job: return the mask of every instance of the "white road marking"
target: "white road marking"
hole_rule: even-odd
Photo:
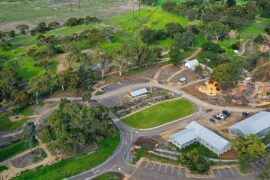
[[[218,171],[219,177],[223,177],[222,176],[218,169],[216,169],[217,173]]]
[[[229,168],[232,174],[235,175],[235,172],[230,168]]]
[[[145,165],[145,169],[148,167],[149,163],[150,162],[146,161],[148,163]]]
[[[158,172],[159,172],[162,166],[159,164]]]
[[[167,166],[165,166],[166,168],[164,170],[165,174],[167,171]]]
[[[226,169],[221,169],[225,172],[226,176],[229,176],[229,174]]]
[[[153,170],[155,166],[154,162],[153,165],[151,169],[152,170]]]
[[[178,175],[180,176],[182,174],[181,170],[183,169],[179,168]]]

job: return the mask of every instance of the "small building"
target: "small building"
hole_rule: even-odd
[[[231,149],[231,145],[230,142],[215,133],[207,128],[194,121],[187,125],[185,129],[179,132],[172,135],[169,140],[172,143],[180,149],[190,145],[196,142],[198,142],[204,146],[218,155],[220,155],[227,151]]]
[[[181,84],[183,84],[187,82],[187,78],[185,77],[180,77],[179,80]]]
[[[198,66],[200,64],[197,59],[195,59],[190,61],[189,61],[185,63],[185,67],[192,70],[193,72],[195,70],[196,66]]]
[[[131,96],[133,98],[143,95],[147,94],[148,92],[149,91],[145,88],[141,88],[143,89],[137,89],[139,90],[132,91],[129,93]]]
[[[229,132],[236,136],[240,136],[250,134],[255,134],[259,136],[260,137],[262,137],[266,134],[264,133],[270,132],[270,112],[262,111],[237,123],[229,127]]]

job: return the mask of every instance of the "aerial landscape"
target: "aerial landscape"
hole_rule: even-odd
[[[270,0],[0,0],[0,180],[59,180],[63,179],[76,180],[254,180],[270,180]]]

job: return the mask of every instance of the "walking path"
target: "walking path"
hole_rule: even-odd
[[[247,43],[248,43],[253,40],[251,39],[253,38],[248,38],[250,39],[246,39],[241,45],[240,49],[239,56],[243,56],[244,55],[246,51],[246,47]]]

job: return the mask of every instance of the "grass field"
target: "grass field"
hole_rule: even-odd
[[[6,147],[0,149],[0,162],[5,160],[21,152],[22,152],[29,148],[28,147],[27,143],[23,142],[24,141],[21,141],[14,143]]]
[[[185,99],[177,99],[179,100],[174,100],[158,104],[151,107],[145,109],[139,112],[129,116],[123,119],[124,122],[128,125],[135,128],[145,129],[146,128],[151,128],[171,122],[189,115],[195,112],[195,106],[189,101]]]
[[[30,118],[27,117],[33,115],[34,111],[31,107],[30,107],[23,109],[17,112],[12,114],[13,115],[21,115],[25,117],[20,120],[12,122],[9,118],[9,115],[11,114],[0,114],[0,131],[10,131],[15,130],[21,126]]]
[[[15,130],[24,124],[28,119],[29,118],[24,118],[18,121],[13,122],[11,121],[10,120],[7,115],[1,115],[0,118],[0,131],[10,131]]]
[[[74,175],[78,174],[84,171],[92,168],[103,162],[109,157],[111,156],[118,145],[120,141],[120,137],[119,134],[114,137],[111,137],[104,140],[101,144],[98,150],[91,154],[83,154],[78,157],[74,158],[71,158],[63,160],[52,165],[44,166],[42,166],[36,169],[37,170],[32,170],[23,172],[20,176],[13,178],[19,180],[17,179],[26,180],[24,179],[33,180],[31,179],[46,180],[51,179],[58,180],[73,176]]]
[[[130,11],[132,9],[131,0],[125,1],[103,0],[99,0],[81,1],[81,7],[79,10],[78,0],[72,0],[72,11],[70,5],[70,1],[62,0],[27,0],[10,2],[9,0],[0,0],[0,22],[6,23],[5,26],[0,27],[0,29],[5,30],[16,27],[16,24],[26,23],[35,24],[41,21],[55,20],[59,21],[63,21],[71,17],[75,17],[96,16],[103,19],[113,17],[124,12]]]

